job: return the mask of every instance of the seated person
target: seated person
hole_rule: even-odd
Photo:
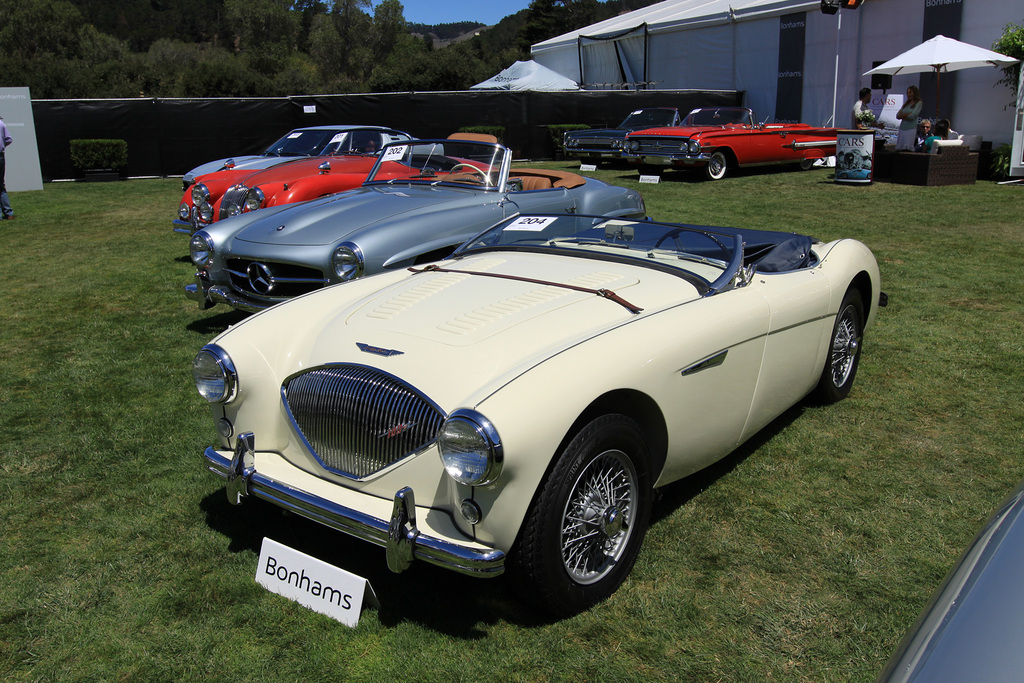
[[[926,139],[931,135],[932,125],[930,119],[923,119],[919,122],[915,144],[915,151],[920,152],[924,151],[924,144]]]
[[[936,140],[946,140],[950,129],[950,122],[946,119],[940,119],[935,125],[933,134],[927,137],[924,142],[921,150],[928,153],[932,152],[935,147],[932,143]]]

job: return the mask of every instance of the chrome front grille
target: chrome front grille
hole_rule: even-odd
[[[614,138],[604,137],[583,137],[578,140],[578,147],[581,149],[589,149],[611,151]]]
[[[249,188],[241,184],[239,184],[229,188],[224,194],[221,203],[218,215],[220,220],[240,213],[247,193]]]
[[[669,138],[653,137],[651,138],[629,138],[639,143],[639,148],[638,153],[669,154],[685,154],[685,149],[686,139],[680,138]]]
[[[322,272],[318,269],[292,264],[236,258],[228,258],[225,264],[225,270],[229,277],[230,285],[236,292],[268,301],[278,301],[311,292],[326,286],[327,280]]]
[[[368,476],[426,447],[434,441],[445,416],[435,405],[410,386],[383,372],[359,365],[337,365],[317,368],[291,378],[284,386],[283,393],[286,407],[293,422],[301,433],[311,451],[326,468],[357,479]]]

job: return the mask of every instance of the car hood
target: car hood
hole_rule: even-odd
[[[395,219],[414,211],[420,220],[430,212],[445,211],[472,203],[480,206],[483,202],[480,190],[405,185],[365,186],[320,199],[288,206],[279,211],[265,210],[243,215],[250,218],[248,225],[234,233],[233,240],[252,243],[297,246],[329,245],[351,236],[359,230]]]
[[[185,178],[194,179],[203,175],[223,170],[225,162],[232,158],[235,163],[234,170],[258,170],[277,165],[288,160],[286,157],[245,155],[220,159],[202,164],[185,174]]]
[[[639,129],[632,131],[638,135],[642,135],[680,137],[690,137],[711,131],[731,131],[748,132],[752,129],[739,127],[729,128],[721,126],[678,126],[676,127],[663,127]]]
[[[499,387],[548,358],[616,328],[637,321],[667,307],[698,298],[698,291],[686,280],[662,271],[609,261],[515,252],[497,252],[439,262],[446,271],[397,271],[331,287],[262,312],[235,329],[246,339],[261,339],[261,353],[285,376],[328,363],[345,362],[376,366],[418,387],[446,410],[475,404]],[[644,311],[635,313],[620,303],[595,293],[607,289]],[[276,339],[274,352],[267,348],[267,339]],[[279,329],[290,329],[289,335],[279,335]]]
[[[590,129],[573,132],[568,135],[571,137],[578,137],[582,138],[589,137],[606,137],[610,136],[623,135],[628,132],[635,130],[635,128],[612,128],[608,129]]]
[[[358,173],[365,177],[373,167],[376,158],[371,156],[353,155],[343,156],[322,156],[307,158],[295,159],[276,164],[245,177],[242,181],[247,187],[254,187],[266,184],[290,182],[309,176],[314,176],[320,174],[319,167],[327,161],[331,166],[330,174],[347,173]]]

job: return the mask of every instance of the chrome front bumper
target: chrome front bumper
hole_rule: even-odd
[[[684,165],[689,166],[706,165],[710,158],[709,154],[702,153],[694,155],[660,155],[628,154],[623,157],[634,164],[638,164],[654,166],[677,166]]]
[[[419,560],[474,577],[496,577],[504,572],[505,553],[501,550],[468,548],[446,540],[423,535],[416,527],[414,494],[411,488],[406,487],[395,493],[392,517],[386,520],[371,516],[275,480],[256,471],[254,465],[254,435],[249,431],[238,436],[236,448],[230,460],[212,448],[207,448],[204,453],[207,469],[227,480],[226,490],[229,501],[237,506],[248,496],[254,496],[346,534],[385,547],[388,566],[392,571],[398,573],[408,568],[414,560]]]
[[[249,312],[257,312],[270,307],[277,302],[269,303],[255,301],[238,294],[226,286],[212,284],[205,280],[197,272],[194,284],[185,285],[184,293],[187,298],[198,303],[200,309],[205,310],[219,303],[225,303],[237,309]]]

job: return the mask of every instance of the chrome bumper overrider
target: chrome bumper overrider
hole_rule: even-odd
[[[197,272],[195,284],[185,285],[184,291],[186,298],[197,302],[200,308],[205,310],[219,303],[225,303],[235,308],[249,312],[257,312],[268,308],[274,304],[253,301],[236,293],[226,286],[208,284]]]
[[[212,448],[207,448],[204,453],[207,469],[227,480],[226,490],[229,502],[238,505],[248,496],[254,496],[354,537],[385,547],[388,566],[395,573],[408,569],[414,558],[468,575],[480,577],[496,577],[504,572],[505,553],[501,550],[468,548],[446,540],[423,535],[416,527],[414,494],[411,488],[406,487],[395,493],[393,511],[390,520],[380,519],[288,485],[261,474],[254,467],[254,435],[250,432],[239,435],[236,448],[230,460]]]
[[[172,222],[174,232],[182,233],[192,235],[195,231],[195,227],[188,221],[184,221],[180,219],[174,219]]]

